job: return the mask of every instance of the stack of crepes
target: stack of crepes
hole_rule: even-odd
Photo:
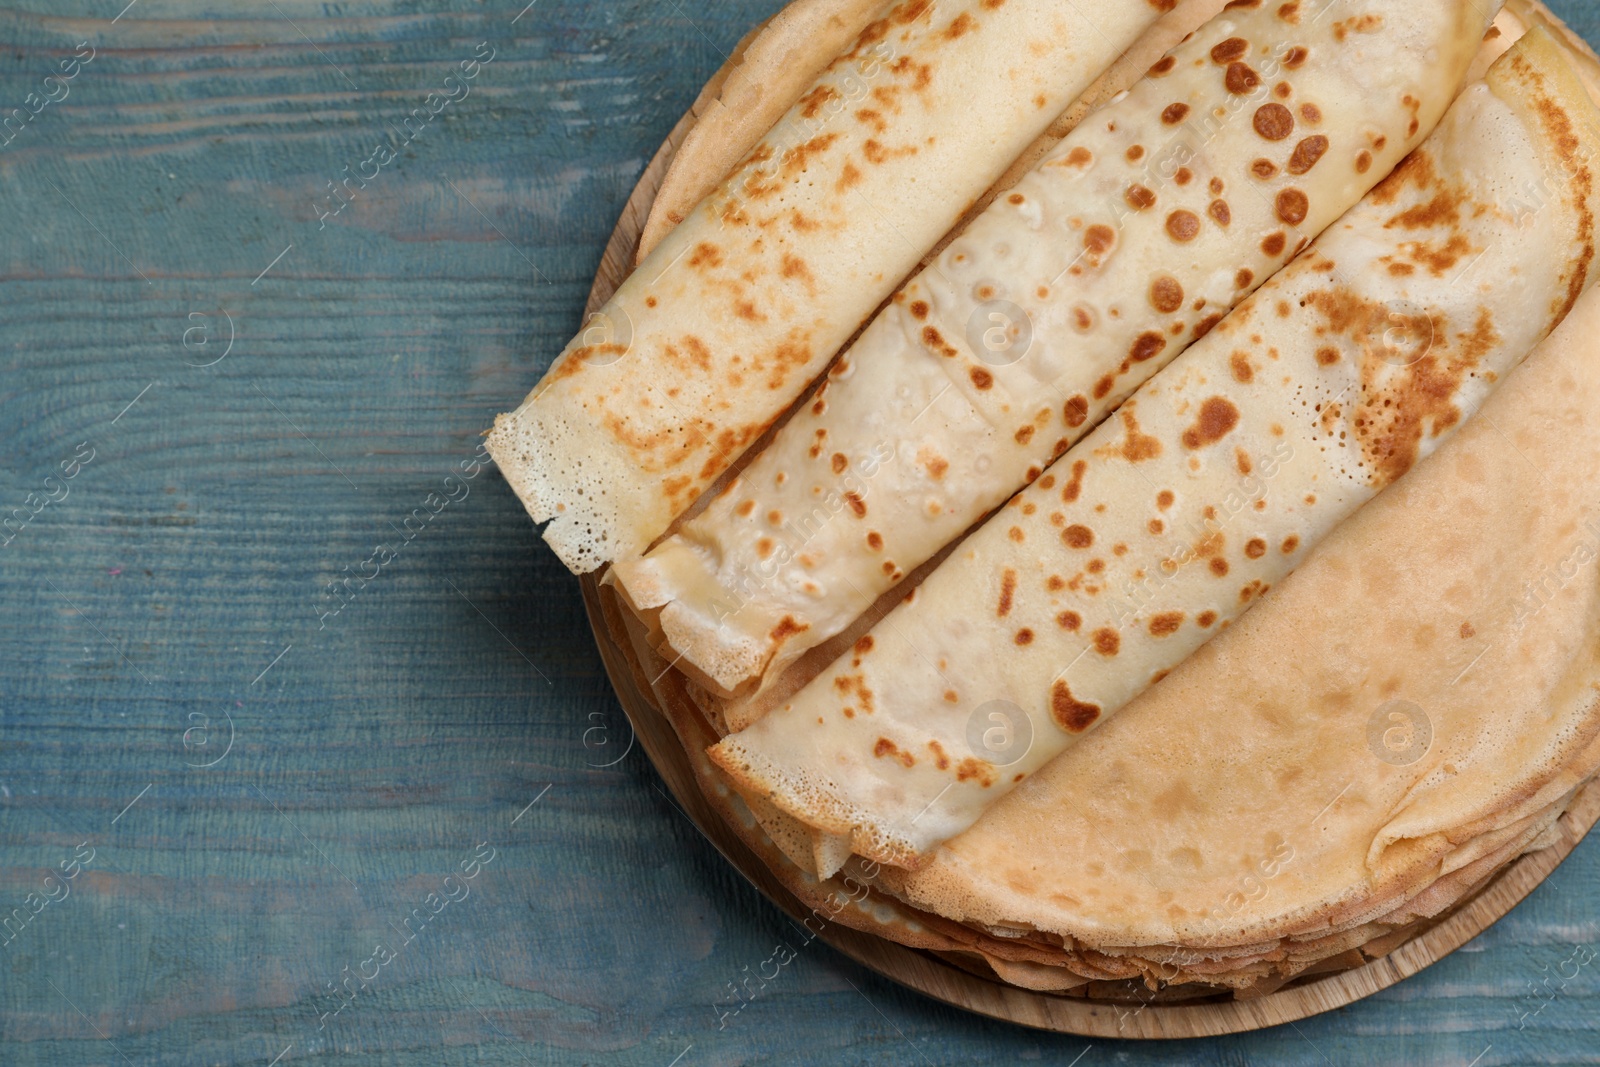
[[[708,798],[794,892],[832,920],[981,965],[1029,989],[1066,990],[1129,979],[1259,992],[1382,954],[1475,892],[1515,857],[1558,840],[1560,817],[1600,764],[1600,418],[1593,261],[1594,154],[1600,146],[1592,57],[1536,6],[1516,0],[1498,14],[1473,0],[1347,0],[1268,4],[1188,0],[1159,19],[1111,69],[1081,72],[1088,94],[1054,122],[957,228],[844,351],[818,390],[770,386],[794,410],[752,455],[701,471],[715,495],[613,522],[643,532],[610,544],[611,622],[682,739]],[[702,151],[667,179],[676,202],[711,189],[688,223],[726,197]],[[807,4],[748,43],[746,62],[797,54],[781,37],[827,10]],[[634,383],[608,393],[674,388],[671,370],[632,350]],[[903,4],[867,25],[847,59],[894,24]],[[779,108],[767,97],[743,112],[736,138]],[[832,32],[883,13],[839,3]],[[545,422],[610,411],[579,403],[536,413]],[[636,278],[675,248],[671,217]],[[502,464],[544,461],[502,445]],[[715,352],[722,370],[750,348]]]

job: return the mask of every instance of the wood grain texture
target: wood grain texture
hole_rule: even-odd
[[[1046,1036],[945,1008],[814,945],[722,1030],[714,1006],[794,928],[716,854],[676,809],[630,738],[585,623],[580,592],[490,469],[434,514],[430,504],[496,413],[517,402],[575,328],[606,239],[643,167],[733,43],[778,0],[539,0],[512,24],[521,3],[141,0],[113,23],[125,0],[22,0],[0,10],[0,111],[18,108],[81,40],[97,57],[0,152],[0,427],[0,513],[61,490],[58,465],[88,440],[95,457],[0,550],[0,916],[20,906],[85,841],[95,858],[0,950],[0,1064],[282,1065],[970,1063],[1273,1064],[1559,1064],[1600,1062],[1600,959],[1569,975],[1575,949],[1600,950],[1600,848],[1591,840],[1504,922],[1423,974],[1343,1011],[1252,1035],[1146,1046]],[[341,213],[319,229],[319,199],[485,40],[496,57]],[[381,940],[396,956],[338,1016],[319,1021],[327,987],[360,970]],[[459,900],[434,915],[428,901],[483,841],[496,851]],[[378,543],[404,547],[337,606],[325,586],[361,571]],[[1600,11],[1588,0],[1551,5],[1591,40],[1600,40]]]

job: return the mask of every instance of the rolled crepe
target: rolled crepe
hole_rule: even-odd
[[[642,261],[671,229],[682,223],[692,211],[781,118],[828,64],[844,52],[886,5],[886,0],[792,0],[765,23],[750,32],[704,89],[691,110],[696,117],[673,156],[640,236],[635,262]],[[704,121],[702,116],[717,111],[718,121]]]
[[[835,366],[822,389],[711,505],[644,558],[619,564],[613,575],[637,610],[656,611],[670,659],[716,696],[742,697],[853,621],[882,594],[1026,484],[1372,188],[1433,129],[1462,84],[1491,14],[1472,0],[1327,0],[1319,5],[1230,6],[1157,64],[1143,80],[1072,133],[900,292]]]
[[[519,409],[496,420],[488,449],[536,522],[551,521],[544,537],[569,568],[580,573],[645,550],[786,409],[924,254],[1021,151],[1165,9],[1173,0],[963,0],[935,5],[929,0],[902,0],[864,30],[851,50],[834,62],[722,184],[664,239],[570,344]]]
[[[1570,309],[1591,283],[1596,197],[1591,166],[1600,142],[1600,116],[1547,32],[1526,36],[1458,99],[1429,140],[1343,220],[973,535],[918,591],[787,704],[711,751],[736,783],[862,855],[912,868],[1004,794],[1161,677],[1269,591],[1319,539],[1438,446]]]

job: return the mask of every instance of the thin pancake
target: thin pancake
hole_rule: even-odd
[[[1016,906],[1017,882],[1028,875],[1049,885],[1067,885],[1105,858],[1082,850],[1085,844],[1111,857],[1138,841],[1138,827],[1145,825],[1148,800],[1130,799],[1123,810],[1100,810],[1094,785],[1104,774],[1091,765],[1096,745],[1106,744],[1115,731],[1128,731],[1100,755],[1122,750],[1142,727],[1157,732],[1146,741],[1131,742],[1150,751],[1160,767],[1176,752],[1180,765],[1170,768],[1181,778],[1204,785],[1226,782],[1236,765],[1232,717],[1218,716],[1216,731],[1188,730],[1192,709],[1184,699],[1162,700],[1162,694],[1186,681],[1210,652],[1204,652],[1122,713],[1118,721],[1045,769],[1034,781],[1003,802],[940,853],[931,869],[910,877],[919,896],[939,905],[948,915],[980,914],[990,922],[1008,924],[1015,942],[1017,933],[1032,931],[1031,921],[1053,930],[1073,920],[1031,898]],[[1600,381],[1547,374],[1542,368],[1557,358],[1583,366],[1600,367],[1600,362],[1586,359],[1593,346],[1585,342],[1600,332],[1600,299],[1591,294],[1485,411],[1493,421],[1471,426],[1408,479],[1406,496],[1382,497],[1353,521],[1334,533],[1300,570],[1239,626],[1209,647],[1219,649],[1254,639],[1245,636],[1257,632],[1264,647],[1271,647],[1283,633],[1291,640],[1303,640],[1302,628],[1292,615],[1273,625],[1274,603],[1314,575],[1324,557],[1344,550],[1345,539],[1367,519],[1392,522],[1397,536],[1379,537],[1374,551],[1378,563],[1387,564],[1397,551],[1425,553],[1463,562],[1465,571],[1489,567],[1500,583],[1481,587],[1479,601],[1493,609],[1502,588],[1518,591],[1541,580],[1541,572],[1553,565],[1558,574],[1567,562],[1560,553],[1523,553],[1520,546],[1550,544],[1549,529],[1561,521],[1572,501],[1496,489],[1518,517],[1508,527],[1490,523],[1480,529],[1505,535],[1485,540],[1478,530],[1448,546],[1415,531],[1450,530],[1462,517],[1453,513],[1448,503],[1456,489],[1450,481],[1456,456],[1480,452],[1489,464],[1488,483],[1492,488],[1521,485],[1521,472],[1505,463],[1512,458],[1510,439],[1496,431],[1496,426],[1535,454],[1571,448],[1578,457],[1600,453],[1600,435],[1589,412],[1558,414],[1539,405],[1542,394],[1580,396],[1600,393]],[[652,664],[638,682],[647,689],[653,679],[658,703],[671,714],[706,794],[743,813],[726,817],[781,878],[813,906],[827,908],[828,893],[837,901],[857,894],[840,880],[818,883],[804,873],[810,847],[802,830],[791,854],[801,861],[799,870],[772,846],[794,835],[797,824],[769,807],[764,816],[751,814],[711,772],[700,750],[712,739],[695,721],[692,705],[664,661],[655,659],[648,645],[638,644],[639,660]],[[842,913],[841,923],[904,942],[942,951],[955,962],[961,954],[980,961],[1005,980],[1031,989],[1058,990],[1082,987],[1086,979],[1068,966],[1094,973],[1078,954],[1062,950],[1054,963],[1012,961],[992,950],[1003,947],[972,938],[940,943],[923,940],[928,925],[911,913],[894,910],[876,890],[864,907],[850,907]],[[1352,966],[1383,955],[1413,934],[1414,928],[1403,923],[1413,918],[1403,910],[1390,914],[1391,923],[1371,923],[1347,932],[1346,942],[1361,949],[1341,949],[1327,939],[1299,939],[1294,949],[1296,973],[1307,975]],[[1268,803],[1253,815],[1258,825],[1274,825],[1296,806],[1306,806],[1320,783],[1332,794],[1342,782],[1307,782],[1307,789],[1283,791],[1274,783],[1249,792]],[[1402,909],[1421,908],[1417,914],[1436,915],[1478,888],[1468,872],[1459,872],[1436,881]],[[1232,984],[1254,996],[1277,989],[1289,976],[1278,969],[1229,953],[1240,964],[1232,975],[1246,979]],[[1233,844],[1228,838],[1237,821],[1221,815],[1184,843],[1204,854],[1225,853]],[[1497,22],[1505,35],[1485,47],[1478,74],[1522,31],[1518,20],[1504,13]],[[1382,517],[1386,512],[1398,516],[1418,498],[1434,498],[1421,527]],[[1375,835],[1372,826],[1353,820],[1345,825],[1354,836],[1343,850],[1355,856]],[[1397,654],[1404,666],[1412,657],[1410,649],[1381,642],[1374,651],[1377,665]],[[1529,635],[1542,647],[1552,633],[1557,644],[1567,639],[1559,632],[1572,623],[1549,618],[1550,632]],[[1253,753],[1264,766],[1284,766],[1295,754],[1268,750]],[[1552,824],[1522,847],[1531,851],[1552,843],[1559,835]],[[1543,21],[1537,6],[1511,0],[1523,23]],[[1579,479],[1570,484],[1588,503],[1600,498],[1600,487]],[[1023,802],[1031,790],[1063,788],[1053,808],[1049,800]],[[1345,764],[1360,767],[1370,750],[1347,747],[1343,752]],[[1170,965],[1149,963],[1149,972],[1168,982],[1179,977]],[[1346,719],[1344,742],[1366,730],[1358,715]],[[1329,643],[1307,647],[1302,659],[1306,664],[1326,656]],[[1029,840],[1028,864],[1015,864],[1016,840]],[[1366,873],[1358,861],[1347,868],[1354,884],[1365,885]],[[1540,425],[1560,430],[1540,440],[1522,436]],[[1238,678],[1239,703],[1252,694],[1253,679]],[[1441,736],[1461,731],[1462,727],[1447,719],[1436,724]],[[1286,906],[1282,883],[1270,884],[1272,902]],[[1346,625],[1364,631],[1367,621],[1365,612],[1354,614]],[[1547,516],[1553,525],[1543,529],[1525,522],[1527,516]],[[1237,662],[1254,663],[1255,653],[1245,646],[1237,654]],[[1134,785],[1157,789],[1163,782],[1145,776]],[[1243,901],[1243,894],[1235,888],[1222,898],[1226,902]],[[1582,773],[1593,772],[1593,757],[1575,768]],[[776,828],[770,839],[751,819]],[[1351,566],[1358,572],[1366,567],[1358,552]],[[1215,690],[1214,704],[1226,703],[1227,693]],[[1594,465],[1577,468],[1592,481]],[[1094,826],[1079,826],[1079,817],[1095,819]],[[1477,470],[1470,468],[1475,486],[1483,482]],[[1548,471],[1565,483],[1564,469]],[[1497,512],[1501,504],[1491,500],[1484,505]],[[714,703],[706,704],[713,718],[719,714]],[[1219,680],[1226,685],[1234,676],[1224,672]],[[1188,687],[1207,689],[1202,678]],[[1531,399],[1518,394],[1519,387],[1529,389]],[[1081,782],[1088,788],[1072,790],[1073,782]],[[1216,791],[1225,803],[1230,791]],[[1067,832],[1058,839],[1055,831],[1062,826]]]
[[[1449,905],[1469,885],[1435,882],[1483,860],[1500,838],[1539,824],[1600,764],[1600,352],[1600,294],[1592,293],[1453,441],[1332,534],[1265,602],[946,845],[925,870],[897,875],[896,887],[912,904],[964,921],[1017,924],[1092,946],[1231,945],[1335,931],[1405,898],[1415,912]]]
[[[890,864],[914,865],[1044,763],[1174,667],[1287,574],[1309,548],[1451,434],[1587,289],[1593,255],[1592,177],[1585,161],[1600,142],[1597,112],[1549,35],[1535,31],[1491,68],[1488,83],[1469,87],[1424,147],[1300,259],[1141,391],[961,548],[905,605],[781,710],[720,744],[712,755],[740,784],[822,831],[851,835],[853,851]],[[1552,190],[1540,211],[1507,211],[1510,195],[1531,183]],[[991,744],[984,724],[998,715],[1012,734]]]
[[[821,390],[711,505],[642,559],[619,562],[613,574],[637,609],[658,611],[670,659],[720,697],[740,695],[843,629],[869,604],[1018,490],[1282,266],[1295,251],[1356,203],[1427,135],[1456,95],[1488,23],[1476,0],[1333,0],[1313,12],[1272,6],[1224,11],[1154,67],[1148,76],[1073,132],[903,290],[835,364]],[[1347,32],[1348,22],[1373,19],[1371,32]],[[1283,197],[1302,205],[1285,225]]]
[[[1026,146],[1126,48],[1172,0],[1082,0],[1065,6],[1051,0],[964,0],[935,6],[927,0],[904,0],[864,31],[853,49],[835,61],[720,187],[664,239],[569,346],[517,412],[499,417],[488,443],[496,462],[564,563],[580,574],[646,549],[791,403],[921,257]]]

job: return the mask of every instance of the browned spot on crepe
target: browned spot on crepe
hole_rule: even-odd
[[[1182,441],[1185,447],[1194,450],[1216,443],[1237,427],[1240,417],[1239,409],[1226,397],[1216,396],[1203,401],[1197,422],[1182,434]]]
[[[1270,141],[1280,141],[1286,138],[1293,132],[1295,123],[1292,113],[1284,105],[1275,102],[1262,105],[1256,112],[1253,119],[1254,130],[1262,137]]]
[[[1161,637],[1169,636],[1179,630],[1185,618],[1185,613],[1181,611],[1171,611],[1158,614],[1151,619],[1148,626],[1149,631],[1152,636]]]
[[[769,636],[774,643],[780,644],[789,638],[810,629],[808,625],[799,623],[791,616],[785,615],[781,621],[774,627]]]
[[[1051,696],[1051,713],[1056,723],[1064,730],[1070,733],[1081,733],[1088,729],[1100,717],[1101,708],[1097,705],[1076,700],[1065,680],[1058,680],[1052,685]]]
[[[1006,568],[1002,575],[1001,591],[997,609],[997,617],[1006,617],[1012,609],[1013,599],[1017,584],[1018,576],[1014,569]]]

